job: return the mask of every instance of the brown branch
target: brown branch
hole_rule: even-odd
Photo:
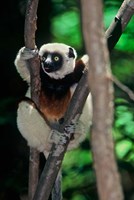
[[[133,91],[129,89],[126,85],[122,84],[115,76],[112,76],[111,79],[121,90],[128,94],[129,98],[134,101],[134,95]]]
[[[30,147],[29,163],[29,176],[28,191],[28,200],[32,200],[35,193],[38,182],[39,168],[39,152],[37,150]]]
[[[54,184],[52,192],[52,200],[62,200],[63,199],[62,194],[62,186],[61,188],[62,182],[62,172],[60,169],[59,172]]]
[[[123,32],[126,26],[130,20],[134,13],[134,1],[132,0],[127,0],[123,1],[123,2],[116,16],[116,18],[121,19],[121,24],[122,30]]]
[[[94,166],[96,174],[97,184],[98,191],[100,200],[123,200],[123,195],[121,185],[118,173],[116,161],[115,162],[114,148],[112,136],[112,131],[113,105],[113,92],[112,81],[108,77],[111,73],[109,67],[109,59],[107,47],[105,39],[103,24],[103,14],[102,4],[101,0],[82,0],[83,25],[83,29],[86,47],[88,53],[90,58],[89,79],[90,87],[92,96],[93,104],[93,116],[91,132],[91,141],[92,150],[94,161]]]
[[[24,32],[25,46],[30,49],[34,49],[35,47],[35,40],[36,22],[37,17],[36,15],[38,4],[38,0],[29,0],[27,5],[27,9],[25,19],[25,25]],[[28,196],[29,200],[32,200],[37,186],[38,181],[39,167],[39,152],[36,150],[32,148],[30,148],[29,165],[29,179]],[[37,56],[34,58],[29,60],[29,66],[31,77],[31,97],[32,99],[35,103],[38,108],[39,106],[39,97],[40,87],[39,68],[39,60]]]

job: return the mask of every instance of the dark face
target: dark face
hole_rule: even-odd
[[[63,63],[63,59],[62,55],[57,52],[52,53],[50,52],[44,52],[43,56],[41,58],[41,65],[44,71],[46,71],[48,73],[53,72],[58,70],[62,67]]]

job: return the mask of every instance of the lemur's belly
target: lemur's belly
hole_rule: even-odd
[[[54,122],[57,121],[63,117],[66,111],[71,98],[71,94],[69,90],[68,93],[63,97],[59,99],[54,96],[49,97],[44,95],[45,94],[41,93],[40,100],[40,109],[41,111],[44,115],[47,120],[51,122],[54,121]]]

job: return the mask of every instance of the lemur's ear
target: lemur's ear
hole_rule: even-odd
[[[75,56],[74,49],[70,47],[69,48],[69,53],[68,54],[69,58],[75,58]]]

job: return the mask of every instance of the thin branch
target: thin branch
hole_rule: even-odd
[[[115,76],[112,76],[111,80],[123,91],[128,94],[129,98],[134,101],[134,95],[133,91],[129,89],[126,85],[122,84]]]
[[[36,16],[37,11],[38,3],[39,0],[28,0],[26,13],[25,18],[25,23],[24,34],[25,44],[27,48],[34,49],[35,47],[35,33],[37,28],[36,26],[37,14]]]
[[[90,58],[89,65],[90,63],[89,74],[89,82],[92,96],[93,110],[93,115],[91,131],[91,138],[90,142],[92,147],[92,151],[94,160],[94,166],[96,174],[98,192],[100,200],[123,200],[123,194],[114,153],[114,147],[111,130],[112,130],[113,108],[113,92],[112,81],[106,77],[111,74],[109,66],[110,65],[108,52],[104,32],[103,23],[103,15],[102,0],[81,0],[82,4],[83,22],[83,30],[87,52]]]
[[[25,19],[25,25],[24,32],[25,46],[30,49],[34,49],[35,47],[35,38],[36,24],[37,16],[36,16],[38,4],[38,0],[29,0],[27,5],[27,9]],[[39,169],[39,153],[36,149],[30,148],[29,165],[29,179],[28,196],[29,200],[32,200],[37,186],[38,181]],[[38,108],[39,106],[39,97],[40,87],[39,68],[39,60],[37,56],[34,58],[29,60],[29,66],[31,77],[31,97],[32,99],[35,103]]]

